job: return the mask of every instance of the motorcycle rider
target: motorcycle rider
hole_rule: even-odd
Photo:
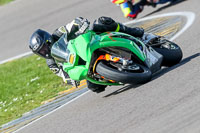
[[[143,9],[145,5],[149,5],[153,7],[156,7],[157,4],[164,4],[168,2],[172,2],[176,0],[111,0],[112,3],[119,5],[125,17],[128,18],[135,19],[140,12],[142,12]]]
[[[63,34],[67,34],[67,39],[68,41],[74,39],[81,34],[82,34],[88,29],[92,30],[97,33],[101,33],[109,31],[123,32],[131,35],[137,37],[142,37],[145,31],[141,28],[135,27],[136,28],[131,28],[124,25],[120,23],[115,22],[112,18],[103,16],[95,20],[93,24],[91,26],[90,23],[87,19],[80,17],[75,18],[72,22],[60,27],[54,31],[52,35],[45,31],[40,29],[36,30],[32,35],[30,39],[29,47],[33,52],[34,53],[46,59],[46,63],[53,73],[63,78],[64,82],[68,82],[67,83],[77,87],[80,83],[77,81],[71,80],[67,73],[62,69],[62,65],[56,63],[52,56],[51,55],[51,48],[55,41],[56,42]],[[104,91],[106,86],[102,85],[97,85],[87,81],[88,87],[90,89],[95,92],[99,92]]]

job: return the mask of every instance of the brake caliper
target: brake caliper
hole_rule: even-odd
[[[127,60],[123,58],[118,57],[110,55],[111,54],[106,54],[104,55],[100,55],[98,59],[96,60],[94,65],[93,68],[93,73],[95,73],[95,69],[98,61],[101,60],[112,61],[110,62],[118,63],[116,62],[123,64],[123,66],[127,66],[133,62],[131,60]]]
[[[95,63],[93,67],[93,73],[95,73],[95,69],[98,61],[101,60],[103,60],[115,62],[115,63],[120,61],[120,58],[118,57],[114,57],[108,54],[104,54],[106,55],[100,55],[95,62]]]

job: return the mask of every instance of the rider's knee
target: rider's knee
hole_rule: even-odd
[[[111,31],[115,31],[118,25],[119,24],[115,22],[112,18],[103,16],[101,17],[100,17],[94,21],[92,28],[93,31],[103,33],[101,32]]]

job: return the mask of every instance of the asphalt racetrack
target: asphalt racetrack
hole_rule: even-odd
[[[144,10],[138,17],[138,19],[144,17],[172,12],[178,12],[189,11],[195,13],[195,19],[191,26],[183,33],[174,40],[182,48],[184,56],[182,62],[175,66],[163,70],[155,76],[152,81],[140,86],[128,86],[108,87],[105,92],[98,94],[89,92],[79,98],[50,114],[26,126],[18,131],[20,133],[33,133],[37,132],[48,133],[112,133],[196,133],[200,133],[200,66],[200,26],[199,28],[200,16],[199,10],[200,0],[183,0],[178,3],[170,6],[166,5],[158,6],[157,8],[147,7]],[[0,8],[0,53],[1,51],[0,61],[29,51],[28,46],[28,40],[31,34],[35,29],[40,28],[45,29],[51,32],[56,28],[69,22],[76,17],[80,16],[88,18],[91,22],[96,18],[100,16],[109,16],[120,22],[126,22],[130,20],[124,19],[118,7],[114,5],[108,0],[95,0],[91,1],[87,0],[56,0],[16,0],[16,1]]]

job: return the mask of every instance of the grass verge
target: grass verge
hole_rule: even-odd
[[[3,5],[12,1],[14,0],[0,0],[0,5]]]
[[[63,83],[61,78],[52,73],[48,67],[47,68],[46,62],[45,60],[35,55],[27,57],[26,57],[19,59],[3,64],[0,65],[0,125],[4,124],[10,121],[18,118],[22,116],[24,113],[29,111],[41,105],[41,102],[49,99],[58,95],[58,92],[68,89],[64,83]]]

